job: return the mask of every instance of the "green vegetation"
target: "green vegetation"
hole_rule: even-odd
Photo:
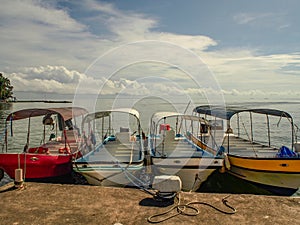
[[[8,99],[13,98],[13,87],[10,83],[10,80],[2,75],[2,73],[0,73],[0,101],[7,101]]]

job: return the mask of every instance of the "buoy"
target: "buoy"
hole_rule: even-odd
[[[219,170],[220,173],[225,173],[228,169],[229,171],[231,167],[230,162],[228,158],[228,156],[225,152],[224,154],[224,158],[223,165]]]
[[[229,170],[230,170],[231,167],[229,159],[227,154],[225,152],[224,155],[224,164],[226,169]]]
[[[23,186],[23,170],[21,169],[16,169],[15,172],[15,179],[14,183],[16,188],[22,188]]]

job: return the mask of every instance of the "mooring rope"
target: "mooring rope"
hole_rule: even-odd
[[[229,201],[225,200],[230,196],[225,196],[222,200],[222,202],[226,207],[230,209],[230,211],[225,211],[209,203],[198,201],[194,201],[183,204],[180,203],[180,193],[176,194],[176,198],[179,202],[174,206],[173,206],[165,212],[156,214],[153,215],[148,217],[147,220],[150,223],[160,223],[170,219],[179,215],[192,216],[196,216],[201,213],[200,212],[198,208],[192,205],[203,205],[208,206],[212,208],[221,213],[229,215],[234,214],[237,212],[235,208],[231,206],[227,203]],[[176,209],[176,213],[173,214],[158,220],[154,220],[154,218],[158,218],[168,214],[170,213]]]

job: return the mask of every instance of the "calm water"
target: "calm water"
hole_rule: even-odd
[[[188,103],[183,101],[179,101],[176,103],[170,103],[159,98],[151,99],[147,98],[142,100],[138,99],[125,98],[121,100],[116,100],[112,98],[107,98],[98,100],[93,108],[96,110],[106,109],[112,107],[116,108],[121,107],[134,107],[140,112],[140,116],[142,127],[145,133],[149,133],[149,121],[153,113],[159,111],[172,111],[176,110],[180,112],[188,111],[189,114],[195,106],[208,103],[204,102],[200,102],[188,105]],[[257,107],[262,108],[270,108],[283,110],[289,113],[293,116],[295,124],[300,125],[300,101],[293,99],[292,100],[274,101],[265,100],[257,101],[244,101],[238,100],[240,101],[233,100],[227,101],[227,104],[249,107],[253,108]],[[59,107],[72,106],[72,103],[33,103],[23,103],[1,104],[0,107],[0,140],[3,141],[4,122],[6,117],[10,112],[26,108],[36,108]],[[21,150],[25,143],[27,130],[27,121],[25,119],[24,121],[14,124],[14,134],[21,133],[20,138],[13,143],[13,147],[17,149],[21,148]],[[285,135],[276,137],[275,143],[278,142],[278,145],[290,145],[290,137],[288,133]],[[33,128],[31,135],[37,140],[41,140],[41,131]],[[274,124],[280,123],[278,127],[287,128],[283,121],[279,121],[277,117],[277,121],[270,121]],[[7,177],[0,182],[0,186],[9,181]],[[257,131],[256,136],[262,136],[262,131]],[[273,134],[276,135],[276,131],[272,130]],[[295,194],[300,196],[300,191]],[[36,124],[36,128],[40,125]],[[261,120],[256,122],[261,123]],[[35,123],[41,122],[40,120]]]

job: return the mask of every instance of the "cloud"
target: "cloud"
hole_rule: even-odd
[[[178,83],[180,87],[166,88],[166,84],[140,81],[128,74],[120,72],[115,80],[108,80],[87,76],[84,72],[95,59],[113,48],[125,43],[143,40],[159,40],[173,43],[192,51],[204,61],[215,75],[221,87],[223,94],[232,96],[255,95],[263,95],[279,93],[299,94],[300,73],[298,69],[300,64],[300,53],[262,55],[258,49],[240,48],[230,48],[219,50],[210,50],[210,48],[219,45],[218,41],[211,37],[203,35],[189,35],[158,31],[160,27],[160,18],[156,16],[143,14],[130,10],[121,10],[111,3],[89,0],[64,2],[71,5],[70,9],[64,5],[58,5],[59,1],[50,1],[18,0],[14,1],[6,0],[1,2],[0,13],[0,59],[2,70],[11,79],[15,91],[25,91],[63,93],[74,93],[79,82],[85,82],[85,93],[98,93],[99,89],[105,84],[101,90],[103,94],[115,94],[120,92],[132,95],[158,93],[183,95],[188,94],[194,95],[206,93],[213,93],[213,90],[189,86],[182,71],[178,72],[175,67],[168,64],[169,68],[156,66],[149,67],[145,66],[141,72],[159,74]],[[243,13],[237,14],[233,17],[235,22],[241,25],[260,26],[277,26],[282,29],[290,25],[285,20],[285,13],[265,13]],[[80,11],[80,15],[75,17],[76,12],[71,10]],[[179,59],[185,61],[184,57]],[[169,54],[165,52],[161,54]]]
[[[88,18],[88,22],[94,22],[94,30],[98,30],[96,26],[102,27],[102,25],[99,25],[99,22],[103,24],[107,29],[110,32],[115,35],[110,37],[114,39],[114,41],[123,42],[131,41],[137,39],[141,40],[153,29],[158,25],[158,21],[148,15],[140,14],[133,11],[122,11],[115,7],[113,4],[101,2],[97,2],[93,0],[87,0],[80,3],[83,9],[87,11],[97,12],[98,14],[95,16]]]
[[[241,13],[234,15],[233,19],[235,19],[233,20],[239,24],[247,24],[252,23],[260,19],[268,16],[270,14],[265,14],[249,13]]]
[[[205,58],[208,65],[216,77],[223,89],[237,89],[241,91],[252,90],[261,90],[265,93],[267,92],[272,93],[279,90],[297,92],[298,88],[296,84],[300,84],[300,71],[294,70],[293,69],[300,65],[300,53],[287,54],[258,55],[255,51],[232,49],[228,49],[219,52],[217,51],[207,54]]]
[[[28,75],[25,77],[30,80],[34,79],[47,80],[52,80],[57,81],[57,82],[66,84],[71,83],[78,83],[79,81],[84,75],[74,70],[71,71],[67,69],[63,66],[51,66],[50,65],[46,66],[32,67],[25,68],[23,73]]]
[[[101,77],[97,78],[93,78],[74,70],[69,70],[62,66],[41,66],[36,68],[32,67],[26,68],[10,74],[3,72],[4,76],[9,77],[15,90],[28,92],[47,93],[74,94],[79,82],[83,83],[80,94],[109,95],[117,95],[146,96],[172,96],[172,98],[183,96],[190,96],[196,99],[204,98],[209,95],[214,96],[222,94],[225,96],[246,97],[252,96],[257,97],[269,97],[273,98],[287,96],[299,96],[300,92],[298,88],[291,88],[294,83],[299,83],[300,76],[293,78],[282,78],[281,76],[272,74],[272,76],[259,73],[252,77],[248,74],[227,76],[222,77],[217,75],[217,79],[221,84],[221,92],[207,87],[185,87],[181,81],[171,81],[160,79],[158,83],[155,79],[148,81],[147,79],[137,80],[131,80],[126,78],[126,76],[111,80],[107,80]],[[232,88],[232,82],[235,78],[235,84],[239,84],[237,88]],[[242,81],[238,81],[236,77],[240,77]],[[272,83],[268,85],[271,79]],[[244,82],[244,86],[240,84]]]
[[[19,25],[35,25],[40,27],[44,26],[44,28],[60,30],[64,32],[68,31],[73,32],[78,32],[83,31],[87,28],[70,17],[66,12],[60,9],[55,8],[46,2],[45,1],[23,0],[24,1],[18,0],[13,1],[5,0],[2,3],[0,12],[1,12],[0,16],[2,21],[6,22],[1,24],[3,27],[18,26],[18,28],[22,28]],[[27,26],[22,29],[27,30]],[[30,34],[27,31],[26,34]]]
[[[70,70],[63,66],[49,66],[29,67],[22,68],[13,73],[1,72],[11,80],[11,84],[14,86],[14,90],[32,92],[51,93],[70,94],[74,94],[80,81],[81,83],[81,93],[88,94],[95,94],[108,95],[120,93],[128,95],[148,95],[152,93],[162,94],[172,94],[180,92],[178,88],[175,89],[170,86],[166,89],[166,84],[158,83],[147,83],[140,81],[127,79],[123,77],[112,80],[111,79],[107,80],[102,77],[94,78],[74,70]]]
[[[97,2],[93,0],[88,0],[81,3],[81,7],[88,11],[92,10],[97,12],[100,14],[98,15],[87,19],[89,22],[93,21],[96,30],[103,27],[98,23],[102,23],[111,34],[110,39],[121,44],[131,42],[143,40],[158,40],[165,41],[177,44],[185,48],[192,50],[204,50],[212,46],[216,46],[217,42],[211,38],[203,35],[188,35],[176,34],[165,32],[159,32],[154,29],[159,28],[159,18],[150,15],[146,15],[138,13],[131,11],[122,11],[116,8],[113,4],[100,2]]]
[[[242,25],[246,25],[264,28],[268,27],[269,28],[274,28],[280,30],[290,27],[290,25],[286,20],[286,15],[285,13],[265,12],[261,13],[255,12],[247,12],[243,13],[239,13],[233,16],[233,19],[237,24]]]
[[[94,58],[102,54],[106,47],[112,45],[109,41],[98,38],[89,31],[87,26],[79,21],[71,17],[68,11],[59,8],[55,5],[48,4],[48,1],[32,1],[28,0],[20,1],[7,1],[1,2],[0,13],[0,42],[2,43],[0,47],[1,54],[0,59],[2,66],[8,68],[13,66],[12,70],[17,66],[24,67],[28,66],[51,65],[62,65],[80,70],[84,70]]]
[[[20,68],[17,72],[11,73],[3,72],[4,75],[10,79],[15,91],[35,92],[48,93],[70,94],[74,94],[77,86],[79,82],[83,82],[86,85],[84,90],[86,94],[96,93],[103,84],[108,82],[100,78],[101,79],[96,79],[89,77],[84,74],[74,70],[70,70],[63,66],[51,66],[47,66],[31,67]],[[111,86],[112,90],[116,86]]]
[[[69,2],[75,9],[64,7],[59,7],[56,2],[26,0],[22,1],[6,1],[2,2],[0,10],[0,42],[3,43],[0,47],[1,54],[0,59],[3,68],[11,69],[11,73],[17,67],[37,67],[41,65],[62,65],[83,72],[95,59],[103,54],[107,51],[121,44],[143,40],[159,40],[173,43],[189,49],[201,51],[217,44],[212,38],[200,35],[186,35],[167,33],[161,33],[153,30],[159,25],[159,19],[151,16],[138,13],[131,11],[122,11],[116,8],[113,4],[88,0],[76,2]],[[72,17],[72,10],[80,9],[82,15],[76,19]]]
[[[39,92],[58,93],[66,93],[66,94],[74,92],[76,86],[79,81],[86,78],[86,76],[74,70],[69,70],[62,66],[51,66],[47,65],[49,66],[29,67],[22,68],[17,71],[13,73],[9,73],[5,72],[4,73],[11,81],[12,85],[14,86],[14,90],[21,91]]]
[[[184,35],[168,33],[160,33],[158,34],[152,34],[152,38],[156,40],[166,41],[171,43],[175,43],[176,44],[187,49],[199,52],[199,51],[203,51],[209,48],[209,47],[216,46],[217,42],[211,38],[207,36],[199,35]]]

